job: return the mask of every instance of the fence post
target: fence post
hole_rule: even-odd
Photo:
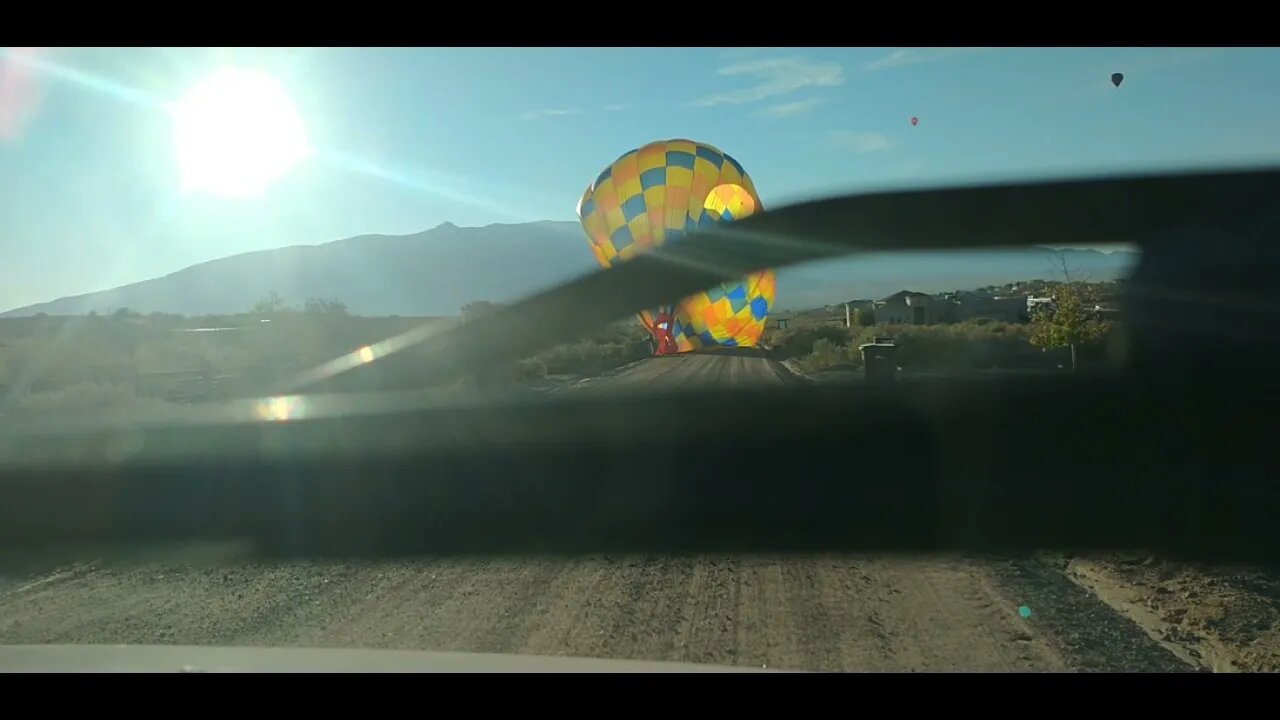
[[[208,359],[203,359],[201,363],[199,384],[202,397],[206,400],[211,399],[213,390],[212,385],[212,369]]]

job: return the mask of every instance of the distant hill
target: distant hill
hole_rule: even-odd
[[[243,313],[272,291],[293,306],[312,298],[335,298],[346,304],[350,312],[363,315],[456,315],[462,305],[475,300],[510,301],[598,268],[577,222],[538,222],[514,225],[495,224],[483,227],[460,227],[447,223],[425,232],[404,236],[364,235],[318,245],[295,246],[235,255],[199,264],[156,278],[108,290],[54,300],[9,311],[6,315],[106,313],[122,307],[145,313],[158,311],[189,315]]]
[[[365,235],[318,245],[288,247],[235,255],[198,264],[155,279],[10,310],[0,316],[74,315],[128,308],[142,313],[159,312],[193,315],[243,313],[272,291],[293,306],[312,298],[339,299],[353,313],[363,315],[455,315],[464,304],[478,300],[508,302],[598,269],[577,222],[546,221],[463,228],[448,223],[424,232],[405,236]],[[880,297],[905,288],[928,292],[974,287],[1027,279],[1056,277],[1048,249],[1032,248],[1013,251],[881,255],[832,261],[780,272],[778,308],[793,308],[825,304],[854,297]],[[1122,276],[1137,258],[1134,253],[1066,250],[1071,269],[1097,281]]]

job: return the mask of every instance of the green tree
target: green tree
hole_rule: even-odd
[[[463,321],[470,321],[475,319],[492,313],[501,308],[501,304],[488,301],[474,301],[464,305],[461,309],[461,316]]]
[[[336,299],[331,300],[312,298],[305,301],[304,308],[305,313],[335,316],[346,316],[348,312],[347,306]]]
[[[1032,315],[1032,332],[1030,338],[1032,344],[1043,349],[1069,347],[1071,352],[1071,368],[1074,373],[1077,367],[1077,346],[1102,341],[1110,330],[1110,323],[1099,318],[1095,308],[1099,298],[1099,287],[1079,282],[1065,282],[1052,290],[1052,302],[1037,308]]]
[[[256,314],[273,314],[280,311],[285,305],[284,301],[275,291],[271,291],[267,296],[257,301],[254,306],[253,311]]]
[[[870,308],[860,308],[854,310],[852,320],[854,326],[863,327],[868,327],[875,324],[875,319],[874,310]]]

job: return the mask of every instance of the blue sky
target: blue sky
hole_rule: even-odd
[[[767,206],[850,189],[1221,163],[1280,162],[1280,51],[1265,49],[976,49],[478,49],[67,49],[52,50],[20,62],[35,70],[20,91],[3,72],[19,55],[0,50],[0,309],[150,278],[229,254],[371,233],[410,234],[449,221],[462,225],[574,218],[574,206],[589,181],[619,154],[648,141],[682,136],[716,145],[738,159],[752,176]],[[182,192],[166,105],[209,74],[228,66],[261,70],[279,80],[297,106],[315,153],[254,198],[226,199]],[[1108,78],[1117,69],[1127,76],[1118,90]]]

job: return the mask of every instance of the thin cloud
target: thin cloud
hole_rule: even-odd
[[[900,49],[865,65],[864,69],[869,72],[876,72],[904,66],[934,62],[959,55],[988,50],[992,48],[974,47],[951,47],[949,48],[934,48]]]
[[[824,100],[820,98],[811,98],[809,99],[775,105],[771,106],[760,111],[758,114],[767,117],[777,119],[799,116],[807,113],[814,108],[822,104]]]
[[[871,132],[838,131],[831,133],[831,141],[835,146],[861,154],[866,154],[885,151],[894,147],[896,143],[883,134]]]
[[[816,63],[793,57],[765,58],[740,62],[722,68],[716,73],[723,77],[742,77],[754,80],[754,84],[738,90],[714,94],[696,101],[694,105],[706,107],[724,104],[736,105],[754,103],[770,98],[783,96],[807,88],[840,86],[844,81],[842,66],[837,63]]]
[[[524,118],[528,120],[532,120],[544,118],[577,115],[580,111],[576,109],[543,109],[528,112],[524,114]]]

